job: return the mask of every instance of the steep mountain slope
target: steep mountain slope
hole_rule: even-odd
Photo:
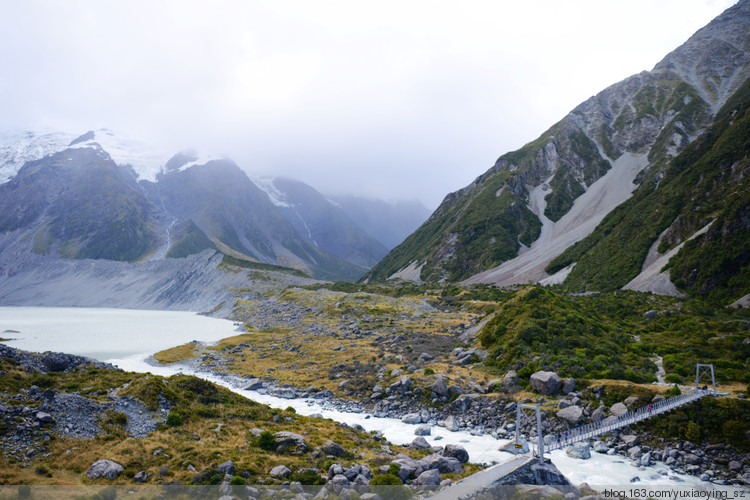
[[[277,193],[283,198],[283,202],[277,204],[277,208],[281,213],[295,228],[297,232],[311,243],[320,248],[367,269],[376,264],[387,252],[383,245],[368,235],[347,217],[345,212],[309,185],[289,178],[276,178],[269,181]]]
[[[139,188],[131,171],[117,166],[105,152],[89,148],[68,149],[36,161],[28,162],[10,181],[0,185],[0,233],[16,233],[21,237],[32,240],[34,253],[58,255],[64,258],[86,258],[136,261],[153,251],[159,243],[159,214]]]
[[[185,169],[173,169],[158,176],[158,182],[151,191],[155,202],[162,204],[167,214],[175,219],[183,236],[179,241],[180,254],[186,253],[187,245],[192,245],[193,252],[203,250],[210,241],[223,252],[242,258],[304,270],[317,277],[332,279],[357,279],[366,269],[331,253],[302,237],[269,199],[236,164],[228,160],[214,160],[204,164],[193,165]]]
[[[371,199],[355,196],[330,196],[339,205],[348,217],[368,234],[377,240],[389,250],[394,248],[426,221],[431,212],[420,201],[402,201],[390,203],[382,200]]]
[[[648,72],[642,72],[610,87],[580,105],[536,140],[517,151],[503,155],[488,171],[462,190],[449,194],[428,221],[384,258],[367,276],[367,280],[384,280],[392,277],[505,284],[539,281],[546,278],[545,266],[568,247],[591,233],[604,216],[625,200],[647,177],[659,181],[671,159],[711,124],[713,114],[750,75],[747,27],[750,22],[750,1],[744,0],[722,14]]]
[[[660,180],[650,175],[633,197],[608,216],[590,236],[568,249],[550,264],[548,271],[553,272],[576,263],[564,284],[571,289],[610,290],[622,287],[638,290],[675,294],[686,292],[703,296],[714,296],[729,303],[750,292],[750,79],[740,89],[717,114],[713,125],[672,161]]]

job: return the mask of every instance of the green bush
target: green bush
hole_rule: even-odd
[[[390,474],[390,470],[388,474],[375,474],[371,480],[370,483],[371,486],[387,486],[402,485],[403,483],[399,477],[393,474]]]
[[[682,393],[679,387],[676,384],[666,392],[666,396],[669,397],[673,397],[681,395]]]
[[[304,485],[320,485],[324,484],[324,481],[320,474],[312,470],[309,470],[302,473],[296,473],[292,474],[289,480],[299,482]]]
[[[170,412],[167,417],[166,424],[171,427],[175,427],[179,426],[183,424],[183,420],[181,415],[180,414],[173,411],[170,411]]]
[[[258,439],[258,446],[262,449],[271,451],[275,449],[275,441],[273,433],[269,431],[263,431],[260,435]]]
[[[424,371],[424,375],[434,375],[435,373],[435,371],[431,368],[426,368]]]
[[[242,477],[238,476],[234,476],[230,481],[230,485],[237,486],[242,486],[247,484],[245,480]]]

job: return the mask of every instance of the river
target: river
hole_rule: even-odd
[[[193,373],[192,369],[184,365],[160,366],[149,363],[150,356],[160,350],[192,341],[213,342],[236,334],[237,325],[228,320],[210,318],[188,312],[128,310],[121,309],[12,307],[0,307],[0,338],[11,339],[4,342],[9,346],[36,352],[57,351],[86,356],[111,363],[125,370],[168,376],[177,373]],[[614,485],[628,485],[637,477],[636,485],[688,486],[709,485],[692,476],[676,474],[663,464],[642,468],[632,466],[626,457],[593,453],[589,460],[572,459],[562,449],[550,453],[551,461],[576,485],[584,482],[598,489]],[[277,408],[294,407],[299,415],[318,414],[349,425],[358,424],[368,431],[380,431],[393,444],[406,444],[414,439],[416,425],[404,423],[396,419],[375,417],[365,413],[341,412],[325,401],[301,399],[289,400],[241,389],[222,379],[195,373],[256,401]],[[467,450],[472,462],[486,464],[508,460],[512,456],[497,449],[508,440],[498,440],[486,435],[472,435],[466,431],[452,432],[436,425],[427,439],[432,445],[460,444]]]

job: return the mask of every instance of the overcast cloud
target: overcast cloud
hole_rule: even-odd
[[[576,105],[611,84],[640,71],[651,69],[660,59],[736,1],[732,0],[577,0],[459,1],[160,1],[0,0],[0,128],[50,127],[74,133],[102,127],[163,146],[170,152],[190,148],[230,157],[254,175],[287,175],[306,181],[322,192],[368,195],[388,199],[419,199],[433,209],[447,193],[463,187],[492,165],[497,157],[534,139]]]

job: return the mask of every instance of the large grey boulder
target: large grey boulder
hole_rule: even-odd
[[[459,462],[463,463],[467,463],[469,460],[469,455],[463,446],[459,445],[447,444],[444,449],[442,453],[444,456],[456,458]]]
[[[410,413],[405,415],[401,417],[401,419],[403,423],[410,424],[416,424],[421,423],[421,415],[418,413]]]
[[[293,454],[304,454],[307,450],[308,446],[304,437],[295,433],[284,431],[274,433],[274,441],[277,452],[289,452]]]
[[[574,391],[575,389],[576,382],[575,378],[569,377],[562,379],[561,393],[566,394],[566,395]]]
[[[419,436],[412,441],[411,446],[413,448],[417,450],[419,450],[431,448],[431,445],[427,442],[425,438],[421,436]]]
[[[555,372],[539,371],[531,375],[530,379],[530,383],[533,389],[537,391],[540,394],[549,396],[558,393],[562,385],[562,380]]]
[[[119,464],[113,461],[105,459],[101,459],[92,464],[85,474],[92,479],[102,478],[111,479],[116,479],[125,469]]]
[[[517,372],[513,370],[509,370],[503,378],[503,387],[510,387],[518,385],[519,379]]]
[[[233,476],[235,472],[235,466],[231,460],[229,460],[217,466],[217,471],[223,474]]]
[[[573,427],[577,426],[581,422],[583,418],[583,410],[580,406],[574,405],[573,406],[569,406],[558,411],[557,414],[558,418],[565,422],[568,426]]]
[[[464,412],[468,410],[472,403],[472,399],[470,395],[463,394],[454,401],[452,405],[454,408],[460,412]]]
[[[463,467],[459,460],[452,457],[448,457],[435,453],[434,454],[428,455],[419,460],[417,463],[422,466],[423,470],[436,469],[441,473],[458,473],[463,471]]]
[[[449,415],[446,419],[444,424],[446,429],[452,432],[455,432],[459,430],[459,424],[457,420],[453,415]]]
[[[276,478],[285,479],[291,476],[292,472],[287,466],[283,465],[279,465],[269,470],[269,475]]]
[[[582,442],[584,443],[576,443],[566,448],[566,453],[569,457],[579,459],[589,459],[591,455],[590,454],[590,447],[588,443]]]
[[[431,390],[438,396],[442,397],[448,395],[448,390],[445,381],[442,377],[438,377],[430,386]]]
[[[423,472],[414,480],[412,484],[419,486],[436,486],[440,485],[441,480],[439,471],[435,469],[431,469]]]
[[[322,450],[326,455],[330,455],[336,457],[340,457],[345,455],[346,451],[339,445],[331,440],[327,440],[321,447]]]
[[[431,426],[428,424],[423,424],[421,425],[420,425],[415,429],[414,434],[418,436],[426,436],[431,435]]]
[[[614,416],[619,417],[623,415],[628,412],[627,406],[625,404],[621,403],[617,403],[613,404],[610,409],[610,414]]]

